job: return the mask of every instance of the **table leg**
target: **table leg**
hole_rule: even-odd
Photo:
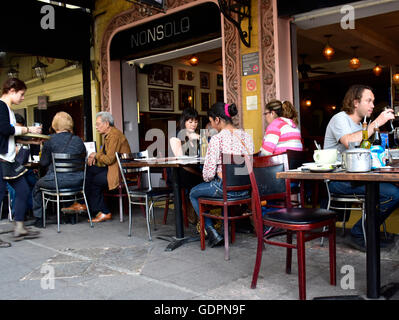
[[[366,185],[366,221],[367,257],[367,297],[376,299],[380,297],[380,247],[379,234],[378,211],[377,206],[379,203],[379,182],[368,182]]]
[[[172,167],[172,185],[174,197],[175,217],[176,237],[164,236],[158,236],[157,238],[168,241],[171,243],[166,247],[165,251],[172,251],[187,242],[199,241],[199,237],[184,237],[184,233],[183,218],[181,196],[180,190],[180,186],[179,167]]]

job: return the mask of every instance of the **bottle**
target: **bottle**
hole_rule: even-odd
[[[205,158],[207,151],[208,145],[208,141],[205,130],[201,130],[200,139],[200,156],[201,158]]]
[[[374,140],[372,144],[373,146],[377,146],[377,145],[381,146],[382,144],[382,142],[379,128],[377,123],[376,122],[375,127]]]
[[[361,140],[360,148],[370,149],[371,145],[371,144],[368,138],[368,134],[367,123],[365,122],[363,122],[362,127],[362,142]]]

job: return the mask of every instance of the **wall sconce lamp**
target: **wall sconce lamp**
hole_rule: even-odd
[[[354,52],[353,56],[350,60],[349,63],[349,67],[354,70],[358,69],[361,65],[360,61],[357,56],[356,51],[358,48],[358,46],[353,46],[350,48],[352,48]]]
[[[199,61],[198,57],[195,55],[194,55],[190,57],[189,61],[190,65],[194,66],[198,65]]]
[[[305,101],[305,105],[308,107],[310,107],[312,105],[312,101],[310,99],[306,99]]]
[[[329,62],[335,53],[335,50],[334,50],[329,43],[329,38],[330,38],[333,36],[329,34],[328,35],[324,35],[325,38],[327,38],[327,42],[322,52],[325,58],[326,58]]]
[[[37,61],[35,65],[32,68],[35,72],[37,78],[39,78],[43,83],[47,75],[46,71],[47,65],[41,62],[40,61],[37,55]]]
[[[377,56],[373,57],[376,59],[376,64],[373,68],[373,70],[372,70],[375,76],[379,76],[382,72],[382,68],[378,62],[378,61],[380,57],[381,56]]]

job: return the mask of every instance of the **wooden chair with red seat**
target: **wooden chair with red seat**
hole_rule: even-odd
[[[303,208],[292,208],[291,204],[290,183],[290,179],[276,179],[276,172],[285,171],[289,169],[287,153],[278,155],[263,157],[254,157],[251,165],[249,158],[246,158],[247,165],[250,169],[253,165],[253,170],[250,170],[250,177],[252,188],[252,207],[254,218],[257,237],[257,247],[256,260],[253,273],[251,288],[256,288],[257,280],[261,265],[264,243],[283,247],[287,248],[286,257],[286,273],[291,274],[292,249],[297,249],[298,265],[299,297],[302,301],[306,299],[305,243],[305,242],[322,237],[328,237],[329,241],[330,281],[331,285],[336,285],[336,235],[335,231],[336,213],[325,209]],[[261,200],[282,199],[286,202],[286,208],[280,209],[266,213],[262,216]],[[273,241],[271,239],[274,235],[270,233],[264,236],[263,229],[263,225],[279,228],[286,231],[287,238],[287,242]],[[296,244],[292,243],[293,234],[296,234]],[[327,231],[318,231],[324,227],[328,227]]]
[[[229,216],[229,208],[240,206],[244,204],[250,206],[251,202],[250,192],[251,186],[247,168],[245,164],[245,160],[242,155],[222,154],[222,166],[223,188],[223,198],[215,198],[205,197],[199,198],[200,235],[201,243],[201,249],[205,251],[205,216],[214,219],[223,220],[224,226],[225,256],[225,260],[229,260],[229,236],[228,227],[230,221],[231,229],[231,243],[234,243],[235,239],[235,221],[239,219],[249,218],[253,214],[237,215],[237,211],[231,211]],[[228,197],[227,194],[230,191],[248,191],[248,196],[240,197],[236,198]],[[209,213],[211,207],[223,207],[223,214],[220,216]]]

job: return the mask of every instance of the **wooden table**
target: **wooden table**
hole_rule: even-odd
[[[195,166],[201,163],[200,158],[183,158],[169,157],[167,158],[150,158],[147,160],[133,161],[125,164],[126,166],[133,167],[146,167],[148,166],[152,168],[171,168],[172,174],[171,180],[174,197],[175,219],[176,233],[175,237],[163,236],[156,237],[171,242],[164,251],[171,251],[179,247],[186,242],[198,241],[200,237],[184,237],[184,232],[182,208],[180,189],[180,185],[179,168],[191,166]]]
[[[379,230],[379,225],[377,217],[377,205],[379,202],[379,182],[399,182],[399,171],[391,172],[372,171],[364,173],[351,173],[343,171],[339,172],[308,172],[293,170],[289,171],[281,172],[276,173],[277,178],[293,179],[300,180],[323,180],[327,179],[337,181],[357,181],[364,182],[366,187],[366,215],[367,213],[366,226],[367,248],[366,255],[367,263],[366,267],[367,273],[367,298],[380,298],[380,253]]]

